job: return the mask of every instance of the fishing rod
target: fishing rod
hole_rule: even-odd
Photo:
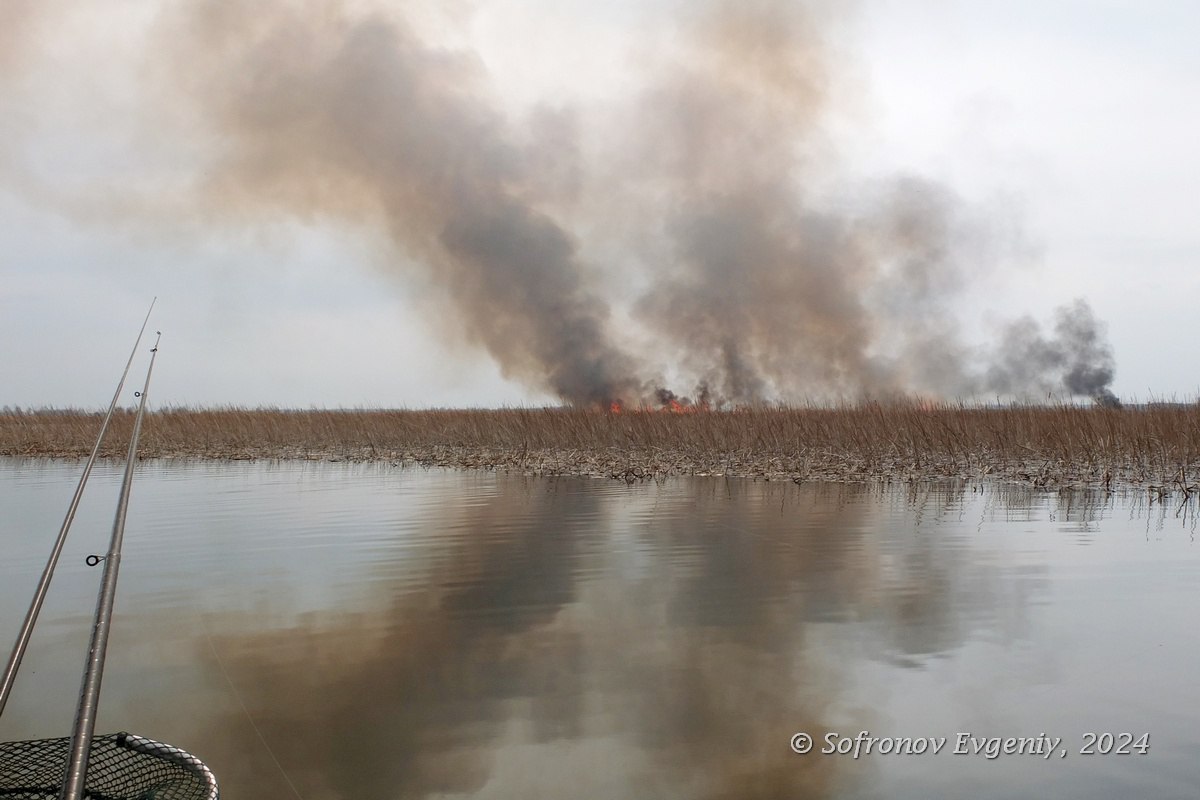
[[[148,389],[161,335],[160,331],[153,348],[128,449],[127,458],[109,549],[103,560],[105,565],[98,597],[86,669],[81,686],[68,763],[60,800],[81,800],[84,791],[89,755],[95,727],[100,688],[112,618],[125,524],[139,436],[147,402]]]
[[[102,424],[77,486],[47,563],[38,584],[0,682],[0,715],[2,715],[10,694],[59,559],[83,493],[122,392],[128,374],[155,303],[154,297],[147,313]]]

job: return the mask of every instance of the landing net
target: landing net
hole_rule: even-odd
[[[128,733],[119,733],[94,737],[91,744],[84,797],[94,800],[218,800],[219,795],[216,779],[206,765],[197,758],[178,748]],[[7,800],[57,800],[61,791],[70,750],[70,737],[63,738],[9,742],[0,742],[0,798]]]

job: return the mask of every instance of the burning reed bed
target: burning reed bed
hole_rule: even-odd
[[[828,407],[789,407],[679,413],[655,410],[600,411],[579,409],[397,410],[164,409],[148,415],[141,438],[144,458],[283,459],[379,461],[460,468],[493,469],[539,475],[594,475],[634,482],[675,475],[732,476],[774,480],[916,480],[932,478],[998,478],[1042,487],[1140,485],[1160,494],[1196,492],[1200,477],[1200,403],[1124,407],[931,405],[897,402]],[[99,425],[100,414],[76,411],[5,411],[0,412],[0,455],[36,457],[85,457]],[[102,455],[118,458],[133,423],[132,411],[117,414]]]

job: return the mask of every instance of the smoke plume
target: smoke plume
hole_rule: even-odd
[[[1027,317],[1010,324],[1002,340],[1000,349],[986,376],[989,389],[1002,394],[1018,394],[1035,390],[1051,393],[1064,388],[1069,394],[1091,397],[1104,406],[1120,406],[1119,401],[1109,388],[1114,375],[1114,361],[1111,348],[1104,337],[1104,325],[1096,320],[1089,306],[1081,300],[1076,300],[1073,304],[1056,309],[1053,337],[1044,337],[1036,321]],[[1050,378],[1061,377],[1061,385]]]
[[[828,39],[833,11],[822,4],[779,0],[707,0],[682,6],[656,53],[641,60],[632,90],[600,107],[547,106],[517,114],[501,101],[483,60],[464,46],[447,47],[420,32],[418,3],[389,7],[339,0],[251,3],[186,0],[166,6],[147,27],[143,92],[160,109],[148,136],[182,120],[200,155],[170,196],[204,224],[245,227],[287,217],[377,226],[387,234],[389,263],[436,287],[442,303],[432,316],[490,354],[508,377],[577,405],[652,402],[669,381],[718,405],[914,392],[943,397],[1052,391],[1109,399],[1114,362],[1100,325],[1082,300],[1059,311],[1053,340],[1043,340],[1031,320],[1014,323],[997,349],[971,347],[963,341],[953,308],[967,277],[994,264],[1002,235],[947,187],[910,175],[855,181],[841,163],[827,123],[854,89]],[[25,29],[48,8],[22,4]],[[648,335],[614,324],[618,307]],[[636,289],[618,279],[637,274]]]
[[[577,238],[538,206],[539,175],[531,171],[531,155],[484,96],[481,64],[468,54],[448,53],[423,43],[403,21],[381,16],[353,17],[336,3],[320,2],[298,7],[193,3],[173,28],[186,44],[176,56],[178,71],[209,67],[191,80],[191,98],[219,131],[225,150],[201,190],[233,199],[239,210],[352,215],[364,208],[378,208],[405,265],[426,270],[446,291],[468,336],[487,348],[508,376],[547,388],[574,403],[599,403],[630,392],[635,364],[610,343],[606,328],[608,307],[579,262]]]

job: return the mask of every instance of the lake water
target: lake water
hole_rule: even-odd
[[[1196,606],[1200,585],[1195,507],[1150,503],[1144,494],[1041,494],[995,485],[869,487],[676,478],[659,485],[339,464],[146,464],[135,477],[98,731],[128,730],[181,746],[206,760],[221,781],[224,800],[300,797],[309,800],[420,798],[699,798],[1195,798],[1200,779],[1200,650]],[[83,559],[106,550],[122,468],[104,464],[94,473],[13,698],[0,724],[0,739],[64,736],[70,730],[101,569]],[[6,655],[77,481],[81,464],[0,460],[0,650]],[[812,751],[797,755],[790,743],[800,732],[814,738]]]

